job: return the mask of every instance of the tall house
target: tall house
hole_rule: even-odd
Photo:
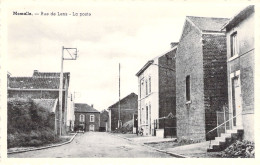
[[[139,129],[143,129],[145,135],[156,135],[156,130],[158,136],[158,132],[161,125],[157,126],[157,122],[161,117],[161,119],[171,114],[175,116],[176,112],[176,103],[175,90],[176,92],[175,83],[175,56],[177,48],[178,43],[175,43],[170,51],[149,61],[138,71],[136,75],[138,78],[138,88],[139,92],[138,97],[138,125]]]
[[[227,60],[228,82],[228,92],[229,112],[232,116],[230,117],[233,118],[232,127],[236,127],[244,130],[244,139],[254,141],[254,79],[255,69],[254,58],[255,54],[254,27],[254,6],[248,6],[243,10],[233,17],[224,27],[226,31],[227,41]]]
[[[184,25],[177,51],[176,60],[176,99],[177,133],[177,138],[185,137],[202,141],[216,136],[216,132],[212,135],[206,137],[207,132],[216,127],[217,123],[216,111],[221,110],[223,106],[227,104],[228,100],[227,95],[227,66],[226,62],[227,58],[226,51],[226,39],[225,32],[220,30],[229,19],[223,18],[197,17],[187,16]]]

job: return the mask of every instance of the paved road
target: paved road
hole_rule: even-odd
[[[94,157],[127,158],[143,157],[158,158],[162,158],[173,157],[165,153],[162,153],[141,145],[137,143],[129,141],[113,135],[103,132],[89,132],[82,134],[78,134],[75,138],[72,143],[57,147],[42,150],[13,154],[9,154],[8,157],[10,158],[14,157],[15,158],[81,158]]]

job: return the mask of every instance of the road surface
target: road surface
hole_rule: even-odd
[[[116,136],[105,132],[87,132],[83,134],[79,133],[71,143],[62,146],[46,149],[26,152],[22,153],[12,154],[8,154],[8,158],[98,158],[138,158],[142,157],[157,158],[168,158],[173,156],[168,154],[159,152],[157,151],[141,145]]]

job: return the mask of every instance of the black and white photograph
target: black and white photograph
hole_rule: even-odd
[[[255,160],[256,120],[255,114],[256,76],[257,58],[255,54],[257,21],[258,1],[223,1],[210,3],[185,1],[71,1],[2,1],[1,18],[1,28],[5,30],[5,35],[0,38],[6,54],[1,55],[1,81],[1,98],[7,97],[1,101],[1,152],[1,157],[10,160],[19,160],[14,158],[168,158],[167,160],[175,158],[244,158]]]

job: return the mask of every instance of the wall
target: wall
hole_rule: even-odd
[[[204,93],[205,113],[205,117],[206,133],[213,129],[217,126],[217,120],[216,111],[221,111],[224,105],[228,105],[228,100],[227,77],[227,66],[226,59],[227,61],[226,48],[226,37],[224,33],[220,34],[215,33],[215,34],[202,34],[203,42],[203,60],[204,82]],[[218,135],[216,130],[207,136],[206,140],[213,139]]]
[[[138,112],[137,111],[138,101],[137,103],[138,96],[135,94],[133,93],[131,94],[125,98],[123,98],[120,102],[120,110],[121,108],[120,115],[120,120],[122,121],[122,125],[126,122],[133,119],[133,114]],[[111,131],[115,131],[118,127],[119,112],[118,111],[118,103],[108,108],[112,109],[110,111],[110,117]]]
[[[197,140],[205,140],[205,119],[204,96],[204,91],[203,66],[202,43],[201,32],[192,25],[186,20],[184,27],[181,39],[180,39],[177,50],[176,63],[176,105],[177,127],[177,137],[180,138],[183,136]],[[186,103],[186,76],[190,75],[191,91],[190,89],[191,99],[191,103]]]
[[[164,117],[171,113],[174,115],[176,114],[176,82],[175,63],[175,54],[177,49],[174,49],[159,58],[159,65],[163,67],[159,67],[159,117]]]
[[[85,116],[85,131],[89,131],[89,125],[91,124],[95,125],[94,126],[95,131],[99,131],[100,123],[100,113],[83,112],[75,112],[75,127],[79,126],[79,118],[80,114],[86,115]],[[94,122],[90,122],[90,115],[94,115],[95,117]]]
[[[227,32],[227,48],[228,68],[228,85],[229,89],[228,93],[229,97],[229,109],[232,110],[231,98],[232,98],[231,88],[230,73],[234,73],[236,71],[240,70],[240,74],[242,103],[243,122],[244,134],[244,139],[254,141],[254,71],[255,66],[254,61],[254,53],[255,55],[254,48],[255,48],[254,41],[254,13],[244,20],[234,28]],[[239,43],[238,48],[239,48],[238,53],[238,57],[232,60],[231,58],[230,41],[230,35],[235,31],[237,32],[238,42]]]
[[[159,118],[159,92],[158,85],[159,87],[158,72],[158,58],[155,58],[153,64],[148,67],[138,78],[139,89],[138,106],[138,128],[142,127],[144,132],[144,135],[149,135],[153,134],[154,130],[154,120]],[[149,81],[149,75],[151,78],[151,92],[149,92],[146,96],[146,92],[145,81]],[[149,109],[150,104],[151,109],[147,110],[151,112],[149,113],[148,114],[148,121],[146,121],[146,107],[147,105]],[[141,81],[143,81],[145,85],[141,85]],[[141,89],[141,94],[140,91],[140,87]],[[148,86],[149,88],[149,84],[148,82]]]

